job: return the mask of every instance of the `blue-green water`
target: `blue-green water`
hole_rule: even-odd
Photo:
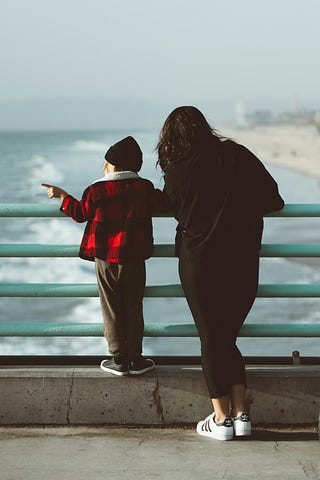
[[[55,202],[58,208],[58,199],[49,200],[41,182],[59,185],[76,197],[80,197],[87,185],[102,175],[104,153],[109,146],[131,133],[140,144],[144,154],[144,164],[140,175],[152,180],[157,187],[163,188],[161,172],[155,168],[156,158],[155,148],[158,132],[146,130],[134,131],[16,132],[0,133],[1,203],[38,202],[44,203]],[[0,321],[71,321],[101,322],[99,299],[0,298]],[[96,282],[93,263],[77,259],[1,258],[0,263],[0,282]],[[1,218],[1,243],[80,243],[83,227],[69,219],[47,218]],[[108,353],[105,342],[103,338],[6,338],[0,339],[0,354],[79,354],[83,355]],[[320,299],[257,299],[247,321],[266,323],[272,322],[289,323],[301,322],[310,323],[320,321]],[[316,260],[261,259],[260,283],[320,283],[320,262]],[[265,223],[264,243],[318,243],[320,239],[320,219],[268,219]],[[268,166],[278,183],[281,192],[287,203],[320,203],[320,185],[318,180],[285,169]],[[239,346],[245,355],[289,355],[292,350],[300,350],[302,355],[319,355],[319,339],[239,339]],[[193,322],[184,299],[144,299],[145,322],[169,322],[178,323]],[[199,355],[199,339],[169,339],[145,338],[144,343],[144,353],[180,355],[184,354]],[[178,283],[177,259],[149,259],[147,263],[147,284]],[[174,243],[175,221],[171,219],[154,219],[154,235],[156,243]]]

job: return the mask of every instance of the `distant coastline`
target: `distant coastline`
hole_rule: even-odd
[[[239,129],[226,127],[220,132],[224,135],[232,138],[239,143],[243,144],[256,155],[263,162],[295,170],[301,172],[310,176],[320,178],[320,135],[314,125],[305,125],[301,126],[288,124],[286,125],[258,126],[251,128],[243,128]]]
[[[40,99],[10,102],[0,102],[0,133],[26,132],[79,131],[87,132],[92,131],[155,131],[155,142],[164,120],[170,110],[169,105],[160,105],[155,102],[143,101],[139,99],[111,98],[97,99],[58,98],[54,99]],[[264,162],[288,168],[320,179],[320,111],[312,110],[307,110],[285,113],[273,114],[267,110],[254,110],[250,113],[246,114],[245,108],[239,110],[237,118],[231,124],[230,114],[232,110],[232,102],[214,102],[203,109],[208,119],[223,135],[228,136],[245,145]],[[210,111],[214,111],[214,122],[211,122]]]

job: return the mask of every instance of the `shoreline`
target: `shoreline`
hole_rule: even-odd
[[[251,129],[247,128],[241,129],[226,127],[218,131],[223,135],[227,136],[244,145],[251,151],[264,163],[294,170],[315,178],[320,178],[320,136],[315,127],[311,126],[278,125],[274,126],[258,126]]]

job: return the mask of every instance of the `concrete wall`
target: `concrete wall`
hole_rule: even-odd
[[[0,425],[51,425],[55,424],[68,425],[128,424],[147,425],[191,424],[208,415],[212,409],[200,367],[196,366],[159,366],[155,370],[141,376],[117,377],[101,371],[96,367],[60,367],[18,367],[14,368],[2,367],[0,371]],[[318,422],[319,415],[320,383],[320,366],[247,366],[249,408],[254,423],[275,424],[309,424]]]

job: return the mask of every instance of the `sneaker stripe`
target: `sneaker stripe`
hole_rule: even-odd
[[[197,423],[197,430],[198,434],[213,438],[219,440],[232,440],[234,437],[234,432],[233,423],[230,418],[226,418],[225,421],[220,424],[214,423],[214,416],[211,415],[201,421]]]
[[[206,430],[207,432],[211,432],[212,431],[210,425],[210,420],[206,420]]]

